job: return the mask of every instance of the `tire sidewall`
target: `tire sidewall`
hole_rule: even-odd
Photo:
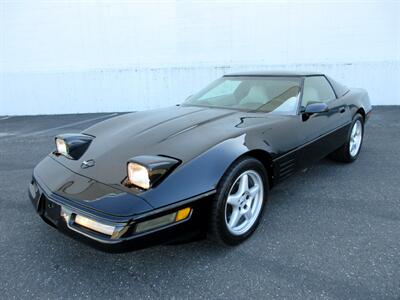
[[[247,239],[256,229],[262,217],[268,194],[268,185],[267,174],[265,169],[261,162],[253,158],[244,158],[236,163],[228,170],[218,186],[218,192],[215,201],[217,202],[216,209],[216,229],[220,239],[226,244],[235,245]],[[246,233],[239,235],[235,235],[230,232],[225,221],[225,209],[228,196],[235,181],[241,174],[248,170],[252,170],[258,173],[262,179],[263,185],[263,192],[264,192],[262,204],[259,214],[256,220]]]

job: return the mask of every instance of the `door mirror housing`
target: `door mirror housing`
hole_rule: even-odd
[[[304,111],[305,114],[310,114],[326,112],[328,111],[328,106],[327,104],[322,102],[317,102],[319,103],[311,103],[307,105]]]
[[[326,112],[329,110],[327,104],[322,102],[318,102],[316,103],[312,103],[308,104],[302,113],[302,119],[303,121],[307,121],[310,117],[312,114]]]

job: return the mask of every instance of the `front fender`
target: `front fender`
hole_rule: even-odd
[[[157,208],[190,198],[195,196],[215,190],[220,179],[229,167],[236,159],[250,150],[245,141],[245,133],[244,135],[229,139],[213,147],[199,156],[187,162],[179,167],[155,188],[146,192],[141,195],[148,203]]]

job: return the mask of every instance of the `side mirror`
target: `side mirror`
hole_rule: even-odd
[[[311,103],[307,105],[304,111],[305,114],[310,114],[326,112],[328,111],[328,106],[327,104],[322,102],[317,102],[319,103]]]
[[[307,121],[310,117],[312,114],[326,112],[329,110],[327,104],[322,102],[318,102],[316,103],[311,103],[307,105],[302,114],[302,119],[303,121]]]

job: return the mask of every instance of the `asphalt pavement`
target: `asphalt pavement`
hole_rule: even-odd
[[[0,294],[2,299],[23,298],[134,298],[164,298],[311,299],[400,299],[400,107],[375,107],[371,120],[366,127],[366,134],[360,158],[352,164],[335,163],[326,158],[305,172],[297,174],[273,189],[262,222],[253,237],[237,247],[223,247],[206,240],[177,245],[166,245],[120,254],[103,253],[66,236],[44,223],[36,214],[27,196],[27,189],[33,168],[53,147],[53,138],[57,133],[76,132],[107,118],[113,114],[87,114],[52,116],[16,117],[0,116]]]

